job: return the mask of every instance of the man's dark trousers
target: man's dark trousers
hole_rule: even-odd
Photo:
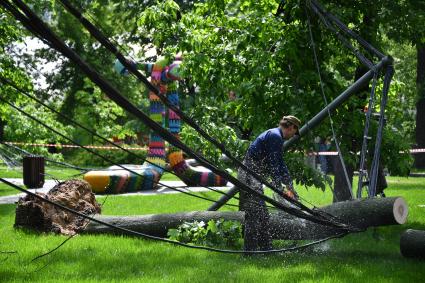
[[[270,217],[264,200],[259,197],[239,189],[239,206],[240,210],[245,212],[244,246],[245,251],[264,250],[268,250],[272,249],[272,239],[270,231],[269,221]],[[256,179],[247,172],[240,168],[238,171],[238,179],[251,188],[264,195],[263,185]],[[257,164],[247,156],[243,162],[246,167],[257,173],[259,175],[265,178],[265,175]]]

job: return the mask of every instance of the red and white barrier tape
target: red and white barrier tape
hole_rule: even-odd
[[[312,155],[329,156],[337,156],[338,154],[338,152],[334,151],[325,151],[321,152],[312,152],[308,153],[308,155]],[[425,153],[425,148],[420,148],[422,149],[410,149],[409,152],[411,154]],[[400,155],[401,154],[406,152],[400,151]],[[360,154],[359,152],[358,154]]]
[[[75,148],[79,148],[80,146],[68,144],[49,144],[35,143],[13,142],[5,142],[5,144],[14,145],[36,146],[51,147]],[[324,151],[320,152],[312,152],[308,153],[308,155],[331,156],[337,156],[339,152],[333,151]],[[114,150],[118,150],[121,149],[116,147],[110,146],[99,146],[87,145],[86,148],[97,149]],[[422,149],[411,149],[408,151],[412,154],[425,153],[425,148],[420,148]],[[122,147],[128,150],[137,150],[146,151],[148,147]],[[399,153],[403,153],[405,152],[401,152]]]
[[[80,148],[80,146],[68,144],[51,144],[33,143],[13,142],[5,142],[5,144],[14,145],[36,146],[49,147],[54,147],[73,148]],[[86,145],[85,148],[96,149],[114,150],[118,150],[121,149],[116,147],[110,146],[100,146]],[[148,147],[122,147],[128,150],[137,150],[146,151]]]

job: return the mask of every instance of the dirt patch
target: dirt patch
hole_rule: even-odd
[[[15,227],[23,227],[45,232],[52,232],[70,235],[77,233],[84,228],[88,221],[70,212],[65,211],[58,207],[49,204],[30,195],[19,199],[17,209],[16,207]],[[83,180],[72,179],[59,183],[46,194],[38,193],[42,197],[87,215],[98,214],[101,212],[101,207],[96,201],[94,194],[92,192],[90,184]]]

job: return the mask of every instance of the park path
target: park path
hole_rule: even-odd
[[[122,194],[117,194],[113,196],[124,196],[122,197],[145,195],[152,195],[169,194],[182,193],[180,192],[163,186],[155,190],[151,190],[135,192]],[[209,189],[204,187],[190,187],[180,188],[183,186],[187,186],[181,181],[162,181],[160,183],[170,187],[174,187],[184,191],[191,192],[202,192],[209,191]],[[19,198],[25,195],[25,193],[17,193],[19,194],[0,197],[0,204],[11,204],[17,202]],[[47,179],[49,180],[45,180],[44,186],[42,188],[32,189],[28,190],[32,192],[37,192],[46,193],[58,183],[54,180]],[[23,186],[23,179],[15,178],[5,178],[6,180],[15,184],[19,186]],[[214,189],[225,191],[231,188],[233,184],[229,183],[226,187],[215,187]]]

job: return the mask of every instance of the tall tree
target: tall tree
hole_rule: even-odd
[[[417,96],[416,105],[415,145],[417,148],[425,148],[425,27],[423,23],[425,22],[425,2],[420,0],[408,0],[406,1],[384,1],[385,5],[382,15],[388,24],[386,25],[385,30],[389,37],[399,42],[407,42],[413,45],[416,49],[416,92]],[[425,154],[415,154],[415,166],[419,168],[425,168]]]

